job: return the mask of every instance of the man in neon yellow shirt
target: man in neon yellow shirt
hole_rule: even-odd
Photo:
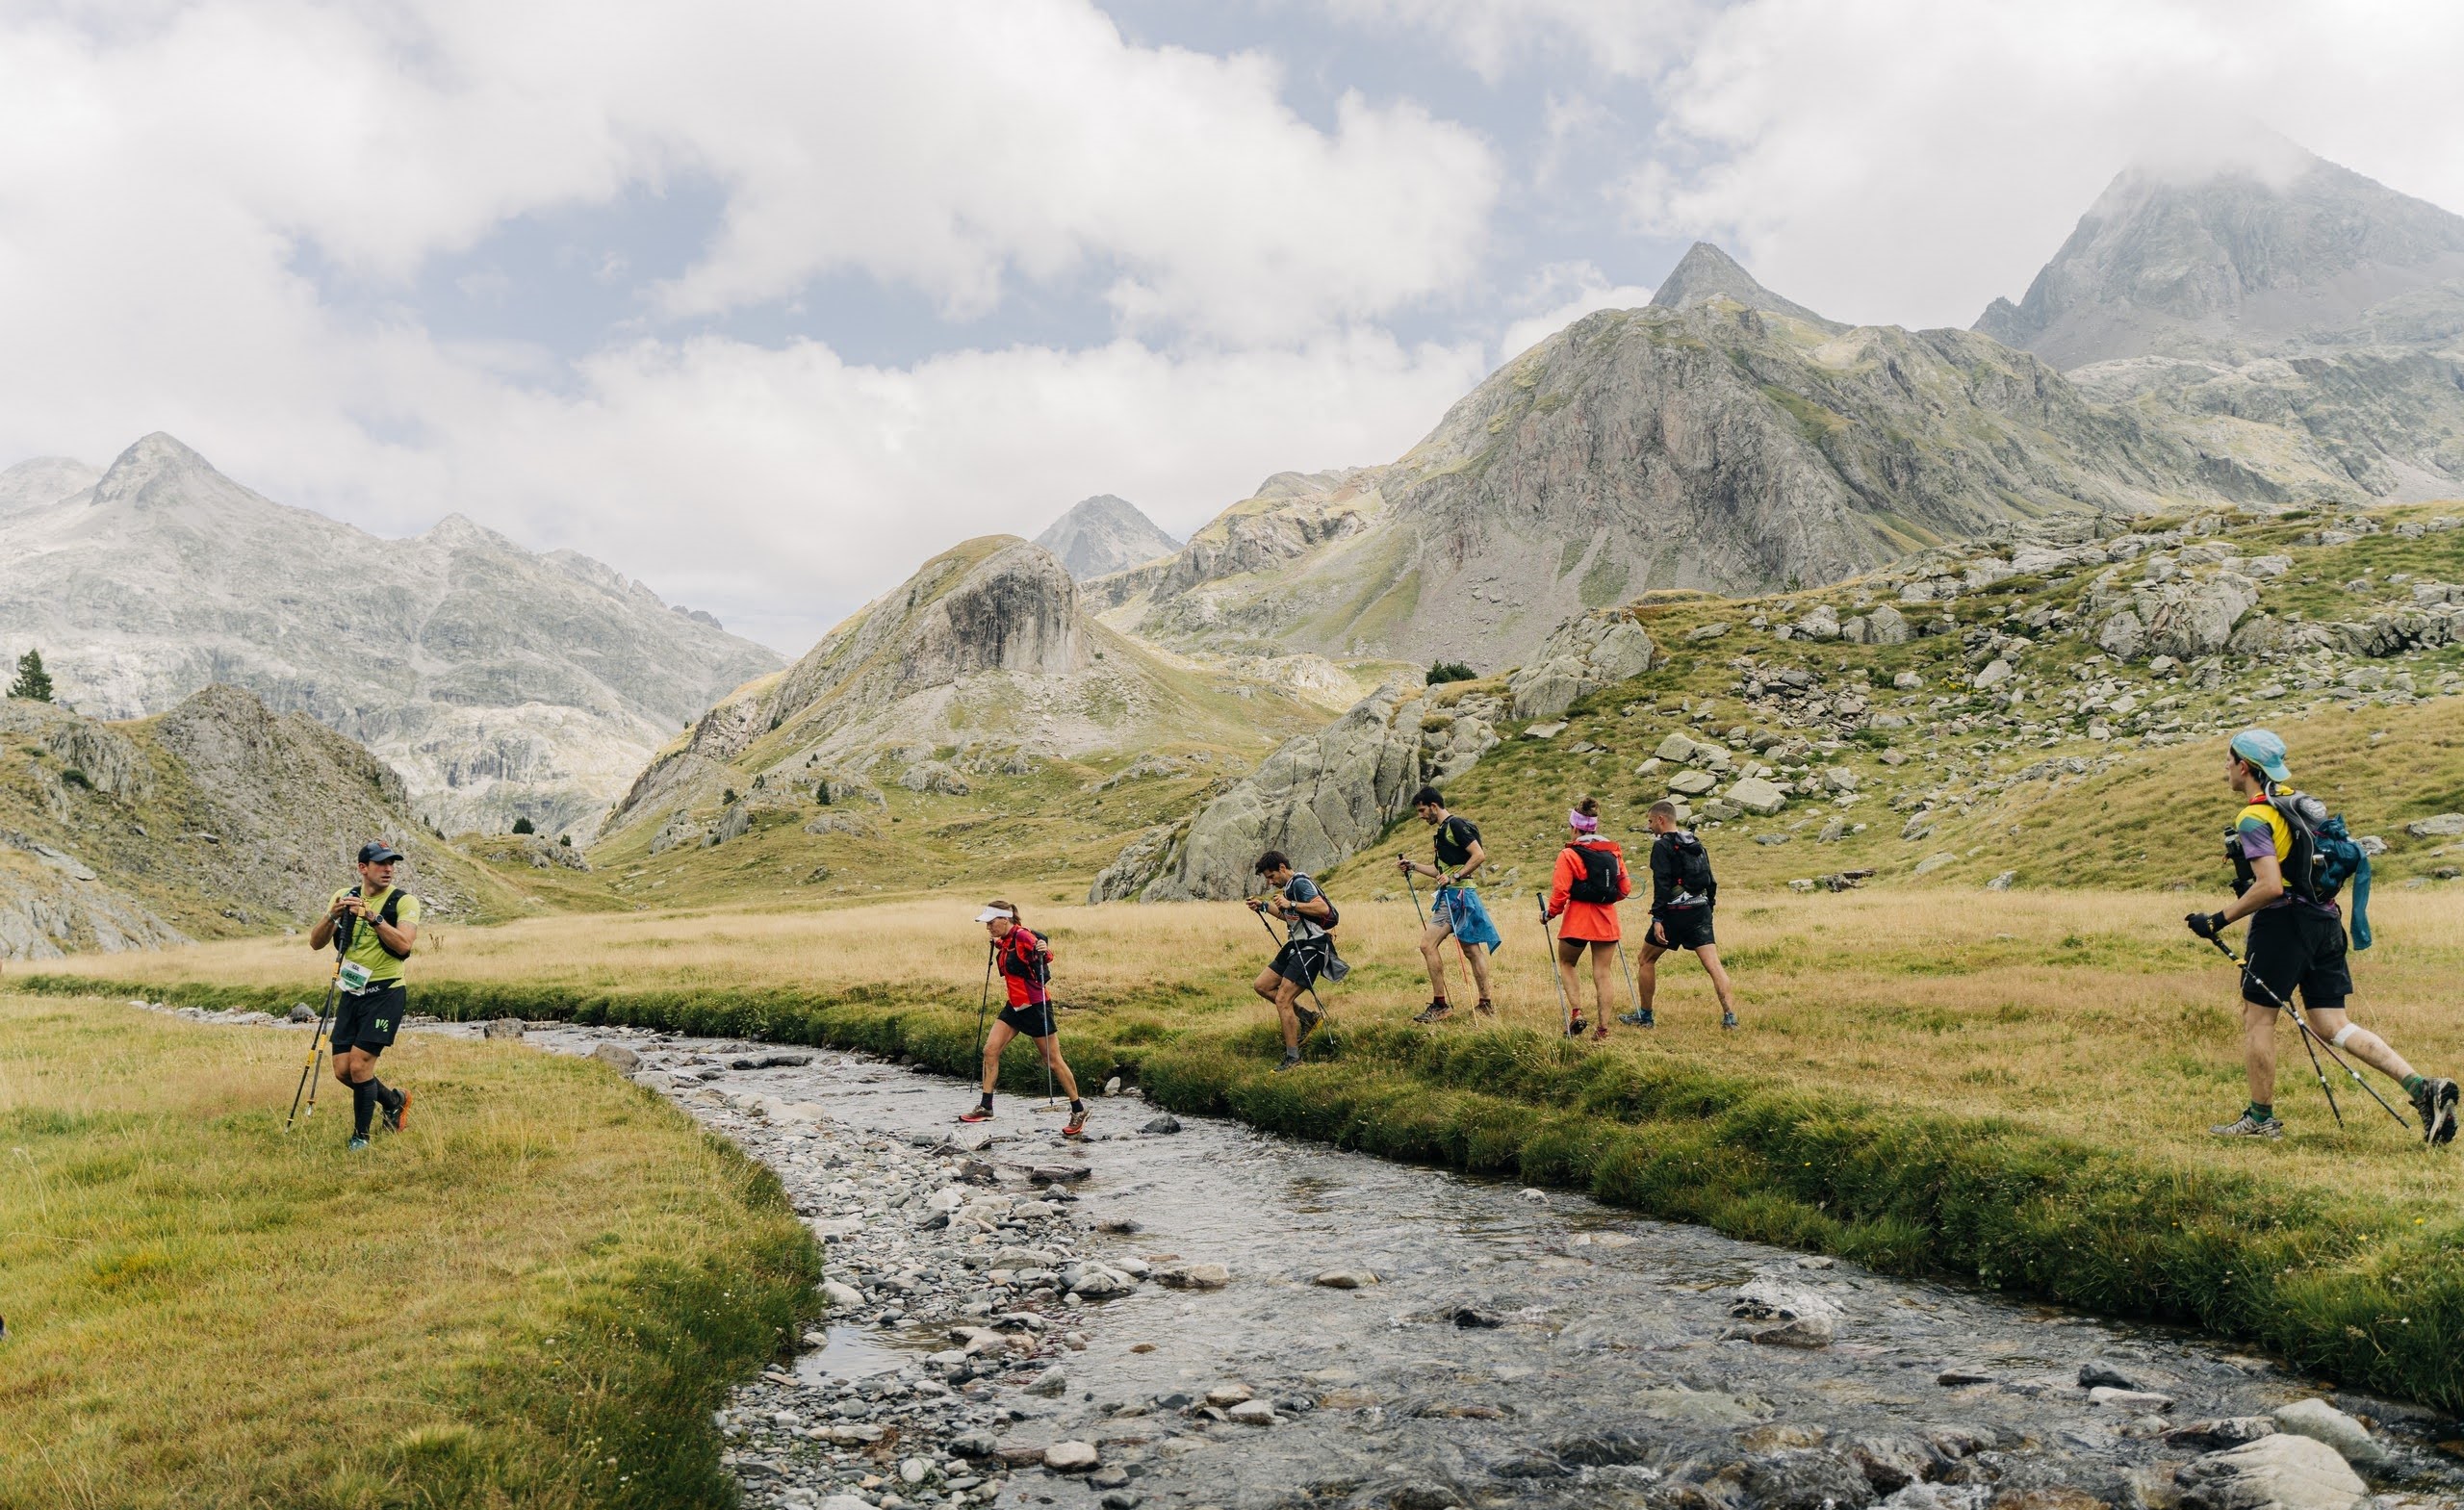
[[[410,1092],[384,1086],[375,1076],[376,1058],[395,1041],[407,1002],[402,966],[417,939],[421,910],[419,898],[394,886],[394,874],[402,855],[381,840],[363,845],[358,855],[359,884],[336,893],[307,936],[310,947],[321,951],[339,937],[341,989],[330,1039],[334,1075],[353,1091],[355,1127],[348,1148],[367,1148],[373,1119],[381,1111],[385,1128],[399,1132],[406,1120]]]

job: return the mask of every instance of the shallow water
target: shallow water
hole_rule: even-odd
[[[1235,1277],[1220,1291],[1181,1292],[1151,1284],[1075,1313],[1091,1341],[1065,1363],[1070,1388],[1057,1400],[1002,1388],[1015,1443],[1085,1440],[1136,1475],[1113,1502],[1252,1510],[1280,1505],[1806,1505],[1861,1502],[1856,1446],[1926,1464],[1954,1504],[2134,1505],[2169,1497],[2172,1470],[2199,1450],[2165,1442],[2165,1430],[2211,1418],[2253,1416],[2320,1390],[2235,1348],[2165,1329],[2111,1322],[1958,1288],[1903,1280],[1604,1208],[1588,1200],[1379,1162],[1195,1116],[1171,1136],[1138,1131],[1157,1111],[1135,1099],[1094,1100],[1090,1143],[1069,1144],[1031,1101],[1005,1096],[994,1123],[955,1125],[970,1092],[955,1082],[824,1051],[809,1067],[729,1072],[712,1089],[818,1103],[853,1129],[950,1139],[1010,1168],[1080,1163],[1091,1173],[1073,1187],[1081,1254],[1221,1263]],[[2464,1503],[2464,1476],[2431,1444],[2462,1433],[2442,1418],[2390,1402],[2331,1396],[2376,1425],[2393,1460],[2370,1476],[2388,1503]],[[1818,1294],[1841,1313],[1828,1346],[1769,1345],[1737,1334],[1772,1324],[1732,1318],[1736,1288],[1760,1274]],[[948,1342],[934,1329],[834,1327],[798,1374],[853,1376],[897,1368]],[[1190,1412],[1209,1390],[1230,1384],[1277,1402],[1278,1423],[1247,1426]],[[2079,1376],[2094,1361],[2174,1402],[2168,1409],[2095,1404]],[[1001,1503],[1095,1504],[1099,1490],[1040,1470],[1022,1475]],[[626,1036],[653,1061],[732,1046]],[[563,1029],[530,1036],[541,1045],[581,1051],[607,1035]],[[1375,1282],[1341,1291],[1315,1282],[1330,1270],[1371,1271]]]

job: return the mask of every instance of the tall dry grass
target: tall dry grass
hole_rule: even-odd
[[[1964,1114],[2006,1116],[2043,1130],[2203,1163],[2225,1160],[2289,1177],[2416,1198],[2463,1194],[2453,1153],[2416,1158],[2390,1119],[2338,1077],[2348,1126],[2336,1131],[2291,1030],[2281,1034],[2278,1103],[2294,1133],[2282,1145],[2218,1148],[2202,1130],[2236,1113],[2244,1097],[2233,969],[2181,926],[2189,899],[2147,893],[1898,891],[1750,899],[1721,908],[1721,949],[1737,983],[1744,1029],[1722,1034],[1707,978],[1689,954],[1663,959],[1656,1033],[1618,1028],[1604,1053],[1720,1064],[1782,1082]],[[411,967],[415,992],[421,980],[582,991],[779,991],[974,1007],[984,983],[984,931],[970,921],[976,901],[950,898],[797,914],[716,911],[597,916],[434,931]],[[1246,989],[1271,946],[1257,918],[1236,904],[1029,909],[1028,921],[1056,940],[1056,994],[1089,1010],[1176,1029],[1264,1012]],[[2464,1026],[2454,1009],[2454,984],[2464,963],[2464,903],[2443,892],[2397,891],[2377,900],[2378,947],[2355,957],[2355,1014],[2430,1072],[2464,1072]],[[1399,1022],[1428,998],[1409,902],[1348,901],[1341,938],[1354,975],[1326,996],[1348,1020]],[[311,989],[321,965],[300,944],[254,939],[149,956],[87,957],[64,968],[98,978]],[[1506,941],[1495,963],[1503,1025],[1552,1031],[1559,1013],[1530,900],[1490,898]],[[1646,919],[1630,906],[1629,965]],[[1450,947],[1450,996],[1469,1004]],[[1464,1010],[1446,1032],[1483,1032]]]

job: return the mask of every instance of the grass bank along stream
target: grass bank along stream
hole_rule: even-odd
[[[708,1414],[809,1309],[819,1256],[770,1172],[600,1067],[508,1046],[407,1039],[385,1064],[418,1088],[409,1129],[346,1157],[348,1100],[327,1084],[321,1113],[298,1135],[280,1131],[306,1032],[201,1027],[132,1010],[121,1000],[0,996],[0,1299],[11,1332],[0,1351],[0,1408],[13,1447],[0,1453],[0,1505],[717,1506],[734,1502]]]
[[[1235,908],[1050,911],[1083,1007],[1065,1017],[1065,1042],[1085,1083],[1125,1070],[1161,1103],[1401,1159],[1583,1189],[1609,1202],[1745,1237],[1826,1250],[1901,1273],[1954,1275],[2109,1314],[2175,1319],[2273,1349],[2303,1369],[2451,1408],[2464,1408],[2464,1275],[2456,1155],[2425,1151],[2365,1103],[2336,1132],[2294,1056],[2278,1097],[2297,1114],[2295,1137],[2265,1148],[2212,1145],[2197,1129],[2237,1107],[2240,1085],[2229,980],[2177,936],[2179,901],[2162,896],[1978,896],[1823,897],[1740,907],[1722,934],[1748,965],[1746,1031],[1720,1037],[1691,963],[1672,969],[1660,1034],[1589,1051],[1541,1033],[1547,986],[1505,974],[1509,1026],[1413,1028],[1408,907],[1363,902],[1346,911],[1362,963],[1336,1002],[1343,1024],[1299,1073],[1276,1077],[1262,1011],[1240,995],[1264,937]],[[902,1054],[953,1075],[971,1071],[979,959],[912,948],[952,908],[920,904],[808,918],[626,919],[529,963],[557,981],[525,980],[515,941],[464,931],[432,960],[418,1005],[448,1017],[571,1019]],[[2455,965],[2448,903],[2393,897],[2365,973],[2370,1015],[2426,1064],[2464,1063],[2464,1042],[2435,1005]],[[216,950],[80,963],[97,971],[189,963],[202,980],[139,987],[182,1004],[280,1008],[295,999],[295,944],[280,958]],[[621,973],[603,949],[630,927],[634,942],[685,934]],[[1007,1067],[1013,1090],[1041,1091],[1040,1075],[1022,1052]],[[729,966],[661,968],[653,960],[699,949]],[[733,947],[694,946],[692,931],[738,937]],[[850,982],[828,992],[789,984],[806,976]],[[91,978],[19,984],[92,991]]]

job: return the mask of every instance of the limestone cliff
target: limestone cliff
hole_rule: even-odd
[[[1324,729],[1289,739],[1248,776],[1181,824],[1157,827],[1138,836],[1093,883],[1089,901],[1228,899],[1255,892],[1254,861],[1268,849],[1282,850],[1302,872],[1322,872],[1360,851],[1408,809],[1411,796],[1425,782],[1443,781],[1470,768],[1500,741],[1493,726],[1504,710],[1495,696],[1392,682],[1364,699]]]
[[[416,538],[396,540],[267,499],[230,480],[179,442],[159,433],[137,442],[98,477],[73,463],[33,462],[0,474],[0,646],[39,645],[64,703],[108,719],[162,712],[210,683],[241,685],[277,709],[296,710],[366,745],[402,772],[414,806],[448,829],[506,826],[519,815],[552,832],[585,825],[614,798],[651,752],[720,692],[780,663],[774,653],[677,610],[604,566],[573,552],[537,554],[456,516]]]

